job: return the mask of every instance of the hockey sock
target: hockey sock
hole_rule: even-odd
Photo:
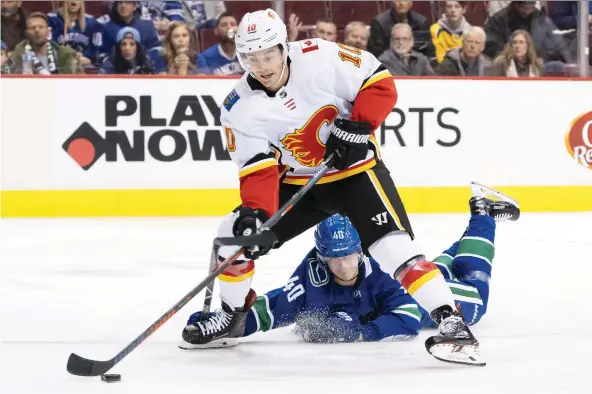
[[[456,255],[450,264],[452,274],[460,281],[469,285],[473,290],[473,294],[464,292],[465,288],[460,287],[457,289],[450,287],[456,298],[463,296],[474,297],[479,297],[482,301],[484,306],[487,306],[489,291],[489,284],[491,276],[492,267],[492,263],[495,253],[494,241],[496,224],[493,218],[489,216],[485,216],[473,215],[470,220],[469,226],[465,235],[461,238]],[[474,295],[475,289],[478,290],[478,295]]]
[[[426,261],[418,242],[412,240],[408,233],[402,232],[395,232],[385,236],[370,246],[369,251],[374,259],[378,261],[384,271],[390,273],[395,273],[395,277],[407,290],[423,308],[429,312],[444,305],[449,305],[454,308],[454,301],[452,295],[443,275],[434,263]]]
[[[428,261],[422,258],[409,261],[396,272],[396,278],[415,300],[426,310],[430,312],[444,305],[450,305],[454,310],[455,306],[452,294],[444,277],[437,266],[432,262]]]
[[[224,271],[218,277],[220,285],[220,299],[233,309],[236,310],[243,307],[247,296],[251,287],[252,277],[254,274],[255,265],[253,260],[247,261],[247,263],[232,265]]]

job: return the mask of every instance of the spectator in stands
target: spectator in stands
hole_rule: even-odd
[[[414,40],[412,29],[410,25],[404,23],[400,23],[393,26],[391,36],[391,41],[390,48],[377,58],[393,75],[422,76],[427,76],[436,75],[431,66],[428,58],[420,52],[413,50]]]
[[[2,41],[0,43],[0,52],[1,56],[0,67],[0,72],[3,74],[9,74],[10,72],[7,61],[8,59],[8,49],[6,44]]]
[[[100,74],[153,74],[154,70],[150,58],[144,52],[141,42],[141,35],[139,31],[131,27],[126,27],[118,31],[116,39],[116,44],[112,56],[103,63],[100,70]]]
[[[439,65],[436,71],[438,75],[449,76],[486,76],[491,75],[492,62],[482,54],[485,45],[486,35],[482,27],[472,26],[463,34],[461,47],[450,50]]]
[[[577,30],[578,24],[578,1],[557,1],[554,7],[551,17],[555,25],[562,30],[570,30],[572,29]],[[592,28],[592,0],[588,2],[589,9],[588,23]]]
[[[158,35],[153,23],[151,21],[141,19],[141,13],[138,7],[138,3],[134,1],[119,1],[112,2],[109,14],[102,16],[98,20],[103,26],[104,30],[103,35],[103,44],[99,51],[104,55],[112,55],[113,48],[117,42],[118,33],[125,27],[132,27],[139,32],[142,39],[141,43],[143,50],[151,56],[155,58],[161,54],[156,51],[161,49]]]
[[[164,1],[149,0],[140,2],[141,19],[152,20],[160,38],[164,37],[167,33],[170,22],[177,21],[184,22],[184,10],[181,1]]]
[[[487,35],[487,41],[484,53],[491,58],[495,58],[509,41],[512,34],[517,30],[525,30],[532,36],[536,51],[545,61],[557,60],[567,63],[571,62],[571,57],[566,44],[561,36],[554,34],[555,26],[547,16],[536,8],[534,1],[512,1],[509,6],[498,12],[487,21],[485,25],[485,31]]]
[[[185,12],[185,21],[188,26],[193,29],[194,28],[200,29],[205,28],[215,28],[217,21],[222,13],[226,11],[224,1],[219,1],[209,0],[207,1],[183,1]]]
[[[537,55],[531,34],[524,30],[517,30],[512,35],[508,43],[500,55],[494,60],[493,69],[493,75],[497,76],[516,77],[540,77],[543,73],[543,62]]]
[[[367,27],[363,22],[354,21],[349,23],[345,26],[344,33],[344,44],[364,50],[367,50],[368,39],[369,37],[369,32]]]
[[[439,20],[431,26],[430,30],[432,42],[435,48],[436,57],[438,62],[442,62],[446,53],[451,49],[461,47],[463,36],[470,26],[464,16],[466,9],[466,1],[445,1],[445,12]]]
[[[70,47],[76,51],[83,65],[89,65],[97,62],[98,49],[102,44],[102,25],[97,22],[95,18],[85,13],[85,6],[83,1],[64,1],[62,6],[56,12],[48,13],[49,23],[52,36],[52,40],[57,42],[61,45],[65,45]]]
[[[28,14],[22,6],[23,1],[2,1],[1,6],[1,40],[4,41],[7,46],[9,54],[21,41],[27,38],[26,31],[26,23]]]
[[[300,28],[301,28],[303,24],[300,20],[298,16],[294,14],[291,14],[288,19],[287,25],[288,35],[288,41],[291,42],[297,41],[300,33]]]
[[[429,36],[429,25],[426,17],[412,10],[413,1],[392,1],[392,9],[378,14],[371,24],[370,37],[368,43],[368,50],[377,57],[381,55],[384,51],[388,49],[391,35],[391,31],[394,25],[400,23],[406,23],[412,27],[414,38],[414,50],[420,52],[429,57],[434,56],[435,52]]]
[[[241,75],[245,72],[241,67],[237,57],[234,38],[238,25],[236,18],[232,14],[225,12],[219,17],[215,33],[219,39],[219,43],[212,46],[200,54],[197,61],[198,73],[212,75]]]
[[[325,19],[317,21],[314,29],[311,35],[316,38],[321,38],[327,41],[337,42],[337,26],[333,21]]]
[[[50,33],[48,17],[44,13],[38,12],[32,12],[27,19],[27,38],[17,45],[9,58],[8,62],[11,73],[18,74],[37,74],[41,75],[62,74],[75,74],[84,73],[82,65],[75,51],[68,47],[58,45],[56,42],[49,40]]]
[[[182,22],[173,22],[169,25],[169,29],[163,43],[163,58],[165,67],[164,70],[159,69],[158,72],[164,71],[165,73],[173,75],[189,75],[198,73],[196,65],[198,56],[194,49],[191,48],[191,36],[188,26]]]
[[[487,11],[489,16],[493,16],[496,13],[504,8],[505,8],[512,2],[508,0],[496,0],[494,1],[488,1],[487,7]],[[541,6],[540,1],[535,1],[535,5],[538,10],[542,10]]]

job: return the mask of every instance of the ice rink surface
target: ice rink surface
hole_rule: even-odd
[[[10,220],[0,221],[0,394],[46,393],[75,394],[108,393],[195,393],[206,394],[370,392],[395,393],[505,393],[584,393],[592,391],[589,381],[592,349],[592,213],[554,214],[524,214],[516,223],[499,223],[488,313],[474,329],[488,364],[484,369],[443,364],[426,353],[423,343],[428,331],[413,341],[324,345],[302,344],[289,328],[251,336],[236,348],[188,352],[177,349],[181,331],[189,314],[201,308],[202,296],[197,297],[110,372],[123,374],[121,383],[105,384],[98,378],[77,378],[66,373],[66,362],[71,351],[90,359],[110,359],[206,275],[211,244],[218,218],[159,219]],[[260,294],[272,288],[282,286],[314,242],[309,231],[258,261],[253,288]],[[432,258],[455,241],[467,224],[468,214],[410,216],[418,239]]]

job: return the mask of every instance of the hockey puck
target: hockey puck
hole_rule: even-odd
[[[119,374],[103,374],[105,375],[101,375],[101,380],[108,383],[119,382],[121,381],[121,375]]]

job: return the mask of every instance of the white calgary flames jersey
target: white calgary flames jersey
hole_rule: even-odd
[[[289,56],[290,75],[287,84],[272,97],[266,93],[255,79],[245,74],[225,100],[221,110],[221,121],[226,134],[228,150],[233,161],[239,166],[240,179],[270,166],[281,165],[282,182],[293,184],[303,184],[315,173],[322,162],[331,124],[337,117],[350,119],[357,94],[367,87],[385,78],[391,78],[390,74],[373,55],[365,51],[320,39],[311,39],[290,43]],[[344,171],[330,171],[319,183],[332,182],[361,172],[373,167],[378,156],[378,146],[373,136],[371,141],[375,149],[370,149],[366,159],[354,164]]]

